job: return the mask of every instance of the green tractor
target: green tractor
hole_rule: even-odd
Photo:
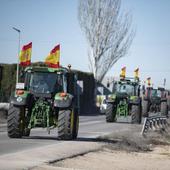
[[[147,87],[145,91],[145,94],[143,98],[142,107],[142,112],[144,113],[142,113],[144,117],[148,117],[151,113],[156,113],[161,112],[161,115],[167,116],[168,114],[168,104],[167,99],[166,92],[164,88],[161,88],[155,89],[151,87]]]
[[[112,94],[108,96],[106,112],[106,122],[122,122],[137,123],[141,123],[141,106],[140,87],[139,80],[138,80],[131,78],[125,78],[115,82],[113,84],[113,92]]]
[[[20,138],[23,136],[29,136],[31,128],[41,127],[46,128],[50,134],[50,129],[58,127],[58,138],[62,140],[71,140],[77,138],[79,122],[79,96],[77,82],[77,75],[69,69],[61,67],[61,68],[35,67],[27,67],[24,72],[24,83],[18,83],[15,91],[10,100],[10,107],[8,113],[7,125],[8,135],[11,138]]]

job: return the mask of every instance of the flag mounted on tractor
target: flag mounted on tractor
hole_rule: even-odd
[[[134,75],[135,79],[139,79],[139,68],[138,68],[134,70]]]
[[[49,55],[47,57],[45,61],[46,64],[50,67],[55,68],[59,68],[60,64],[60,44],[56,46],[51,50],[51,51]]]
[[[151,77],[148,77],[147,80],[148,87],[149,86],[151,85]]]
[[[123,67],[121,70],[120,78],[121,76],[121,78],[125,78],[126,76],[126,67]]]
[[[29,66],[31,64],[31,60],[32,46],[32,42],[30,42],[30,43],[23,46],[21,51],[20,54],[19,58],[20,62],[20,65],[23,66]]]

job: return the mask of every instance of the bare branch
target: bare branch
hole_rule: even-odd
[[[120,58],[126,55],[134,37],[134,32],[131,28],[132,18],[130,13],[120,13],[121,4],[121,0],[79,0],[79,11],[78,16],[80,25],[87,39],[89,51],[88,55],[89,59],[89,69],[93,72],[95,77],[97,81],[101,82],[106,74]]]

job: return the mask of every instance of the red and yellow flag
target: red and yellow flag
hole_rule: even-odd
[[[139,77],[139,68],[138,68],[134,70],[134,76],[137,80]]]
[[[148,77],[147,80],[148,87],[149,86],[151,85],[151,77]]]
[[[123,67],[121,70],[121,72],[120,77],[125,78],[126,76],[126,67]]]
[[[45,61],[46,64],[50,67],[55,68],[59,68],[60,54],[60,44],[56,46],[55,46],[51,51],[49,55],[47,57]]]
[[[20,65],[23,66],[27,66],[31,64],[31,60],[32,46],[32,42],[31,42],[28,44],[23,46],[22,50],[21,50],[19,58],[20,62]]]

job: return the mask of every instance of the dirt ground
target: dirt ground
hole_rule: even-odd
[[[75,158],[69,159],[56,163],[54,166],[58,167],[62,167],[70,169],[91,170],[143,170],[169,170],[170,168],[170,147],[168,146],[159,146],[154,149],[154,151],[148,153],[136,152],[117,151],[108,149],[104,149],[101,151],[89,153],[83,156],[79,156]]]
[[[169,128],[167,132],[160,130],[152,132],[153,131],[149,132],[145,138],[141,136],[139,132],[135,131],[135,126],[129,131],[127,131],[121,134],[117,133],[110,134],[109,136],[105,136],[97,139],[99,143],[100,142],[104,142],[105,146],[100,150],[96,152],[87,153],[87,154],[68,159],[49,165],[57,170],[62,169],[95,170],[135,170],[170,170],[170,133]]]
[[[104,144],[102,148],[97,151],[88,153],[56,162],[54,163],[42,165],[38,167],[32,168],[35,170],[83,170],[137,170],[170,170],[170,127],[167,128],[165,132],[164,130],[149,131],[147,135],[144,138],[140,133],[139,129],[135,124],[132,128],[122,132],[123,133],[113,132],[112,134],[98,138],[91,142],[98,142]],[[1,119],[0,122],[4,123],[5,119]]]

